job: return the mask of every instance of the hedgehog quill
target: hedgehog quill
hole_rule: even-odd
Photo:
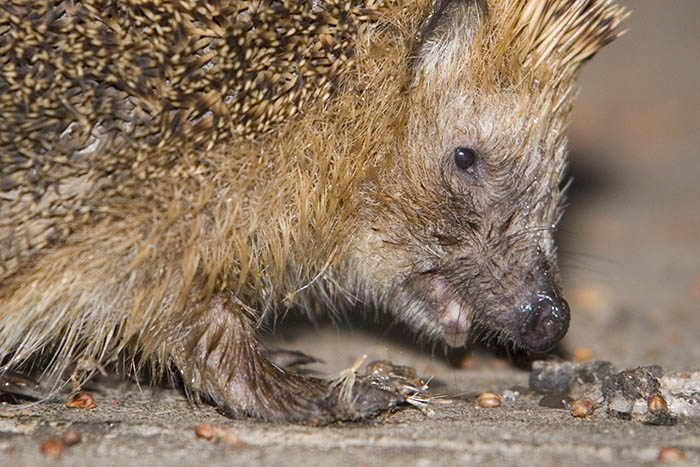
[[[393,314],[425,338],[457,346],[482,337],[541,352],[554,346],[568,330],[569,310],[560,290],[553,233],[562,211],[561,183],[566,161],[566,129],[576,94],[575,80],[583,64],[616,36],[627,11],[606,0],[393,0],[337,1],[8,0],[0,8],[0,354],[5,375],[42,361],[42,379],[58,386],[82,361],[104,365],[125,359],[133,369],[149,367],[157,374],[178,371],[190,396],[211,401],[231,416],[308,423],[359,418],[394,403],[375,386],[356,384],[353,398],[339,398],[329,382],[279,366],[257,337],[263,320],[286,308],[332,311],[362,307]]]

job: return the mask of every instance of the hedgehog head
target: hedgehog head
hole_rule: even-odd
[[[626,13],[607,1],[443,1],[437,1],[420,29],[412,56],[413,76],[407,90],[409,102],[405,136],[397,149],[395,170],[380,197],[387,215],[374,220],[362,258],[365,270],[371,269],[372,281],[393,292],[378,297],[415,327],[452,345],[463,345],[468,337],[487,336],[537,351],[547,350],[562,338],[568,328],[569,310],[560,289],[553,233],[562,213],[562,182],[566,158],[565,130],[575,95],[574,81],[583,63],[618,34],[615,29]],[[400,276],[388,274],[399,265]]]

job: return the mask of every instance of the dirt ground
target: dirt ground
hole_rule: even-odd
[[[414,367],[424,378],[431,378],[432,391],[452,397],[453,403],[433,403],[429,412],[408,408],[365,423],[316,428],[228,420],[209,407],[193,408],[176,390],[143,388],[127,383],[104,380],[91,389],[97,403],[96,410],[72,410],[57,402],[11,412],[0,404],[0,466],[69,465],[73,466],[274,465],[304,466],[457,465],[655,465],[662,447],[678,447],[687,464],[700,465],[700,420],[680,419],[675,425],[659,426],[610,417],[602,408],[588,418],[575,419],[566,409],[540,405],[541,397],[528,391],[528,370],[513,364],[499,354],[482,349],[470,354],[456,352],[445,358],[444,352],[416,345],[399,329],[388,332],[371,322],[340,327],[295,324],[282,325],[277,338],[281,344],[323,358],[326,363],[315,368],[332,373],[348,367],[361,353]],[[669,370],[687,371],[700,369],[700,90],[700,3],[696,0],[626,0],[634,15],[627,21],[628,33],[597,56],[584,72],[578,108],[570,133],[573,183],[569,207],[558,234],[566,293],[573,315],[569,333],[559,353],[565,357],[582,348],[589,348],[593,358],[612,361],[619,369],[656,362]],[[81,442],[66,449],[58,460],[40,453],[42,441],[63,436],[70,429],[83,433]],[[522,393],[515,401],[505,401],[500,408],[478,408],[474,400],[481,391]],[[219,426],[222,434],[210,442],[196,437],[193,427],[205,422]]]

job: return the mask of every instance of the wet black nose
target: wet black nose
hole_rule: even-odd
[[[529,349],[535,351],[545,351],[550,349],[563,338],[568,329],[570,313],[568,303],[556,294],[552,292],[539,292],[534,302],[526,308],[524,318],[520,328],[521,342]]]

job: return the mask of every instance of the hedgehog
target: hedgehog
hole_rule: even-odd
[[[99,368],[121,362],[127,373],[146,369],[154,376],[177,374],[191,399],[209,401],[231,417],[318,424],[361,418],[396,404],[396,395],[358,380],[350,397],[341,397],[328,380],[293,370],[261,342],[261,327],[287,309],[334,315],[370,310],[406,324],[422,339],[458,347],[481,338],[541,353],[555,345],[569,329],[569,309],[562,295],[553,236],[564,205],[567,127],[576,95],[576,79],[583,64],[616,36],[627,11],[608,0],[7,0],[0,8],[0,373],[33,372],[57,389],[72,376],[81,384]]]

